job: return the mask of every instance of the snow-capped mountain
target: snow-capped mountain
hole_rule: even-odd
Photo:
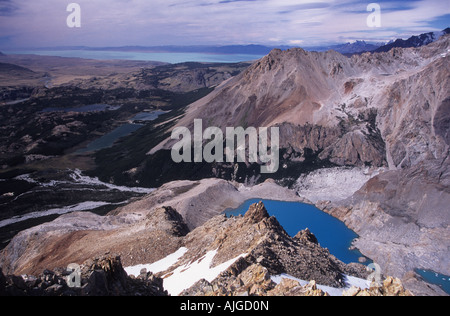
[[[446,34],[450,34],[450,28],[446,28],[445,30],[438,32],[431,32],[422,34],[418,36],[413,36],[406,40],[398,39],[383,46],[375,50],[375,52],[387,52],[396,47],[406,48],[415,47],[419,47],[424,46],[439,40],[442,36]]]

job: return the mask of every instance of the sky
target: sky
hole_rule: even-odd
[[[250,0],[0,0],[0,49],[67,46],[111,47],[126,46],[191,45],[237,45],[258,44],[271,46],[284,45],[305,47],[326,44],[351,42],[361,40],[380,42],[400,38],[405,38],[427,32],[443,30],[450,25],[450,0],[414,0],[410,1],[398,0],[363,1],[347,0]],[[78,3],[80,10],[80,27],[69,27],[67,21],[72,12],[66,11],[70,3]],[[366,11],[370,3],[378,3],[380,10],[380,27],[369,27],[367,20],[369,15],[378,13]]]

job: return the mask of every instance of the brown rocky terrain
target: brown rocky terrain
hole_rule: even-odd
[[[445,157],[448,149],[447,136],[448,125],[449,71],[447,51],[450,44],[450,36],[445,36],[437,42],[417,49],[394,49],[390,52],[347,57],[332,51],[323,53],[307,52],[301,49],[274,50],[239,75],[225,82],[212,93],[190,106],[185,117],[176,126],[193,127],[193,119],[204,119],[204,128],[215,125],[220,128],[242,126],[264,127],[279,126],[281,147],[293,149],[303,155],[307,149],[317,153],[322,160],[327,159],[338,165],[365,165],[378,166],[387,165],[392,168],[408,167],[430,157],[441,159]],[[149,152],[153,153],[162,148],[171,148],[173,141],[167,141]]]
[[[109,251],[121,256],[124,266],[155,262],[173,253],[182,246],[184,234],[202,225],[213,217],[223,212],[228,208],[236,208],[245,201],[252,198],[288,200],[289,201],[305,201],[292,192],[273,183],[265,183],[250,189],[236,187],[227,181],[216,179],[206,179],[198,182],[184,181],[169,183],[143,198],[111,212],[108,216],[100,216],[90,213],[74,213],[63,215],[54,221],[20,232],[1,253],[0,265],[6,274],[38,274],[43,270],[66,266],[72,262],[81,263],[93,257],[98,257]]]
[[[4,276],[0,269],[0,294],[19,296],[23,295],[44,296],[102,296],[133,295],[164,296],[168,294],[163,286],[175,275],[179,274],[177,282],[183,284],[184,280],[182,275],[195,261],[200,262],[211,249],[217,249],[210,268],[217,266],[226,261],[231,262],[229,267],[210,282],[198,276],[199,281],[187,285],[180,295],[187,296],[329,296],[327,292],[317,287],[317,283],[324,284],[338,288],[344,285],[344,274],[366,278],[368,274],[364,266],[356,264],[345,265],[319,246],[316,238],[309,230],[301,231],[294,237],[289,237],[274,217],[269,217],[262,202],[251,206],[246,215],[236,218],[216,217],[189,233],[182,217],[173,209],[168,207],[155,210],[147,223],[160,224],[159,228],[165,230],[167,236],[178,237],[185,236],[182,245],[188,249],[168,270],[155,274],[143,268],[136,277],[127,275],[122,265],[120,257],[108,255],[86,260],[79,268],[79,284],[74,287],[68,286],[70,272],[56,267],[54,271],[46,270],[36,277],[31,275],[17,276],[12,275]],[[373,285],[365,290],[354,286],[343,292],[345,296],[396,296],[411,295],[398,279],[388,278],[380,285]],[[302,286],[299,281],[284,277],[278,284],[273,281],[272,276],[286,273],[312,282]],[[233,262],[228,260],[242,252],[247,253]]]
[[[67,285],[70,274],[66,269],[55,269],[55,271],[46,270],[41,274],[37,276],[16,276],[12,275],[4,276],[0,268],[0,296],[167,296],[167,292],[163,288],[163,280],[154,276],[150,272],[137,278],[132,278],[127,275],[121,263],[120,257],[107,256],[88,260],[80,266],[79,274],[80,282],[76,287]]]
[[[12,78],[10,73],[1,72],[0,79],[0,86],[6,86],[13,87],[20,84],[34,87],[49,87],[62,85],[74,80],[89,80],[95,77],[98,79],[115,73],[116,75],[138,71],[142,68],[151,68],[165,64],[158,62],[130,61],[122,60],[113,60],[109,61],[103,60],[95,60],[76,58],[70,58],[49,56],[27,55],[0,55],[0,63],[10,64],[30,70],[34,73],[34,77],[29,78],[21,76],[13,76]],[[23,79],[34,79],[27,82]]]
[[[311,150],[320,158],[341,166],[384,166],[388,169],[369,181],[353,196],[342,201],[320,203],[321,208],[342,220],[360,236],[356,245],[363,253],[380,264],[384,272],[402,278],[417,268],[429,269],[446,275],[450,275],[448,246],[450,241],[448,206],[450,202],[449,153],[450,78],[449,59],[450,36],[446,35],[434,43],[420,48],[396,49],[384,53],[364,54],[347,58],[334,52],[318,53],[295,49],[285,51],[275,50],[239,75],[221,85],[213,93],[191,105],[186,116],[176,125],[191,127],[193,118],[204,118],[205,125],[224,127],[229,126],[280,126],[280,145],[298,153],[294,159],[300,159]],[[167,141],[152,149],[151,154],[162,148],[170,148],[172,142]]]
[[[449,275],[449,212],[450,194],[449,153],[450,81],[449,56],[450,36],[445,36],[440,40],[422,48],[394,49],[386,53],[366,54],[347,58],[335,52],[317,53],[296,49],[285,51],[275,50],[236,76],[220,67],[193,70],[187,65],[177,66],[171,74],[173,81],[149,68],[130,74],[107,75],[99,81],[88,78],[71,78],[75,91],[93,85],[100,89],[127,85],[131,90],[168,88],[168,92],[220,84],[213,92],[189,106],[185,115],[174,118],[175,125],[192,127],[193,119],[203,118],[204,126],[276,126],[280,127],[280,142],[288,159],[301,161],[308,155],[338,166],[384,167],[352,196],[339,200],[316,202],[320,208],[341,220],[361,236],[354,244],[363,254],[380,265],[384,274],[400,278],[408,289],[421,294],[443,293],[427,285],[412,272],[415,268],[428,269]],[[255,206],[245,217],[228,219],[221,214],[226,208],[235,207],[250,198],[304,201],[293,192],[269,182],[249,188],[219,179],[206,179],[199,181],[179,181],[166,184],[147,196],[118,209],[103,217],[89,213],[75,213],[62,216],[54,221],[19,233],[1,253],[0,265],[7,274],[39,274],[44,269],[55,269],[73,262],[80,263],[109,251],[120,256],[125,266],[155,263],[185,247],[187,251],[169,268],[159,274],[166,281],[213,254],[212,267],[217,267],[234,260],[234,266],[218,279],[201,281],[186,291],[186,295],[229,294],[266,294],[284,287],[283,293],[304,293],[323,294],[311,283],[308,289],[288,280],[274,286],[269,276],[284,273],[325,285],[342,286],[343,274],[363,275],[362,267],[344,265],[315,243],[311,232],[302,232],[296,237],[287,236],[276,221],[265,214],[261,206]],[[346,294],[355,295],[404,293],[397,279],[388,278],[382,288],[365,290],[353,288]],[[162,149],[170,150],[172,142],[165,140],[150,151],[150,157]],[[45,92],[51,98],[73,88],[65,86]],[[141,170],[142,164],[135,163],[124,170]],[[114,159],[126,159],[127,151]]]
[[[203,225],[195,229],[186,236],[183,244],[188,250],[178,261],[167,270],[157,275],[168,276],[180,267],[186,267],[191,262],[203,257],[210,251],[216,251],[211,267],[214,267],[231,260],[242,254],[245,254],[238,264],[241,270],[254,264],[264,267],[270,275],[279,275],[285,273],[297,278],[305,280],[314,280],[319,284],[337,287],[342,287],[344,283],[344,274],[362,277],[368,277],[364,266],[356,264],[345,265],[318,244],[317,239],[309,230],[300,232],[294,237],[289,236],[275,218],[268,215],[263,203],[251,205],[245,216],[234,218],[227,218],[223,215],[215,217]]]

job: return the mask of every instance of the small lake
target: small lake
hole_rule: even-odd
[[[357,260],[363,256],[358,250],[351,250],[349,249],[353,240],[359,236],[356,233],[346,227],[344,223],[311,205],[301,203],[266,200],[262,200],[269,214],[276,217],[279,222],[290,236],[295,236],[298,232],[307,228],[315,235],[322,247],[329,249],[330,253],[346,264],[359,261]],[[245,215],[251,204],[258,203],[261,199],[253,199],[247,201],[237,209],[225,211],[227,216],[234,216]]]
[[[112,147],[117,140],[123,137],[130,135],[134,132],[141,128],[144,125],[136,124],[125,124],[115,129],[111,132],[97,139],[92,142],[86,147],[77,151],[78,154],[93,152],[103,149],[107,148]]]
[[[443,275],[429,270],[416,269],[415,272],[419,274],[426,282],[437,285],[444,291],[448,294],[450,295],[450,276]]]
[[[89,153],[98,151],[102,149],[109,148],[113,146],[115,142],[121,138],[128,136],[143,127],[146,121],[153,121],[157,119],[160,115],[168,113],[164,111],[157,111],[139,113],[132,118],[131,121],[145,122],[143,124],[129,123],[118,127],[111,132],[93,141],[84,148],[77,151],[76,153],[79,154]]]

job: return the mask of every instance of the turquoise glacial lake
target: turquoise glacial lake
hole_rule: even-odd
[[[438,286],[444,291],[448,294],[450,295],[450,276],[445,275],[437,273],[433,271],[428,270],[416,269],[415,272],[419,274],[423,279],[429,283],[434,284]]]
[[[269,214],[276,217],[279,222],[290,236],[295,236],[298,232],[307,228],[315,235],[322,247],[329,249],[330,253],[346,264],[359,261],[357,260],[363,256],[358,250],[350,250],[351,242],[359,236],[347,227],[344,223],[311,205],[294,202],[290,202],[266,200],[262,200]],[[247,201],[237,209],[225,211],[227,216],[234,216],[245,215],[251,204],[258,203],[261,199],[253,199]]]

